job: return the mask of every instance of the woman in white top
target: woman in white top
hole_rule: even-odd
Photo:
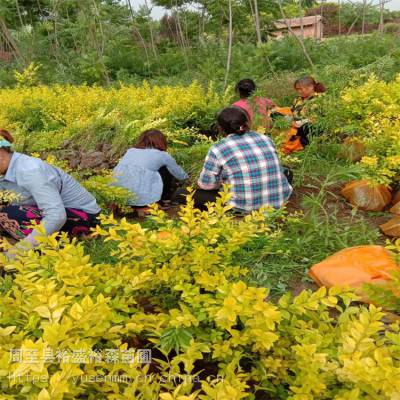
[[[129,149],[122,158],[114,169],[113,174],[116,180],[116,185],[123,187],[131,191],[135,195],[133,200],[129,201],[129,205],[134,206],[145,206],[162,200],[166,200],[172,195],[174,178],[178,180],[183,180],[188,178],[186,172],[178,165],[173,157],[167,153],[167,141],[165,136],[160,130],[147,130],[141,134],[134,148]]]

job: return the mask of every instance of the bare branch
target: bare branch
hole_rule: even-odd
[[[288,23],[285,15],[284,12],[282,4],[282,0],[277,0],[280,11],[281,14],[284,22],[288,29],[288,30],[293,37],[297,40],[300,45],[305,56],[313,71],[315,70],[315,67],[311,58],[308,53],[304,44],[304,41],[296,35],[293,31],[291,27]]]
[[[260,45],[262,43],[260,26],[260,22],[258,6],[258,0],[254,0],[254,11],[255,25],[257,37],[257,43]]]

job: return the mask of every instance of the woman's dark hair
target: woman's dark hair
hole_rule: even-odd
[[[12,135],[9,131],[0,128],[0,136],[2,137],[9,142],[12,143],[14,142],[14,139]],[[0,147],[0,150],[3,150],[9,153],[12,153],[12,151],[10,147]]]
[[[305,86],[313,86],[315,92],[319,93],[323,93],[326,92],[326,87],[321,82],[317,82],[313,77],[309,76],[305,76],[296,80],[294,84],[294,88]]]
[[[165,136],[161,131],[153,129],[154,130],[147,130],[142,133],[139,137],[136,143],[135,148],[142,149],[157,149],[161,151],[167,151],[167,140]]]
[[[235,106],[231,106],[223,109],[218,113],[217,120],[219,126],[224,133],[229,134],[242,134],[246,133],[249,129],[250,123],[250,119],[247,113],[244,109]]]
[[[239,81],[236,86],[236,90],[239,94],[241,98],[247,98],[252,95],[251,94],[255,92],[256,88],[256,86],[255,82],[251,79],[244,79],[240,81]]]

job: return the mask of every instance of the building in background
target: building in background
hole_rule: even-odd
[[[274,22],[274,28],[271,30],[270,35],[271,37],[279,39],[289,35],[293,35],[304,38],[309,38],[317,40],[321,40],[323,36],[323,28],[322,19],[321,15],[316,15],[314,16],[310,16],[297,18],[287,19],[278,20]]]

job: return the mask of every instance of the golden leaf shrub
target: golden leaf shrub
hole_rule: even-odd
[[[142,86],[124,86],[110,88],[82,86],[39,86],[0,90],[0,127],[16,132],[18,145],[25,151],[40,151],[57,149],[66,140],[71,140],[84,148],[93,148],[99,143],[111,143],[117,148],[127,148],[144,129],[161,129],[171,136],[171,140],[178,140],[179,135],[183,130],[183,137],[191,133],[186,130],[193,126],[195,130],[208,129],[214,121],[216,111],[229,102],[228,90],[222,94],[217,94],[211,83],[207,90],[195,82],[188,86],[151,86],[145,82]]]
[[[181,212],[178,220],[170,220],[163,211],[153,208],[153,219],[145,226],[104,216],[95,233],[111,249],[106,263],[93,263],[81,244],[64,236],[41,237],[39,249],[18,253],[12,262],[0,256],[5,269],[14,275],[0,278],[0,381],[3,398],[52,399],[241,399],[259,397],[267,399],[394,399],[400,390],[399,373],[399,325],[385,327],[382,321],[383,314],[378,308],[352,305],[354,294],[323,288],[314,293],[306,290],[296,297],[286,294],[276,305],[267,299],[268,291],[245,282],[246,270],[236,264],[236,255],[247,243],[261,235],[272,235],[268,228],[269,212],[255,212],[239,221],[230,215],[226,192],[207,212],[195,211],[192,200]],[[141,349],[152,350],[151,364],[135,362],[129,356]]]
[[[342,93],[341,102],[342,108],[339,113],[345,116],[344,124],[346,129],[350,128],[357,131],[356,135],[362,140],[366,147],[367,154],[361,159],[360,164],[365,170],[365,177],[380,183],[389,184],[399,181],[400,165],[400,74],[393,82],[380,81],[373,76],[363,85],[349,88]]]

